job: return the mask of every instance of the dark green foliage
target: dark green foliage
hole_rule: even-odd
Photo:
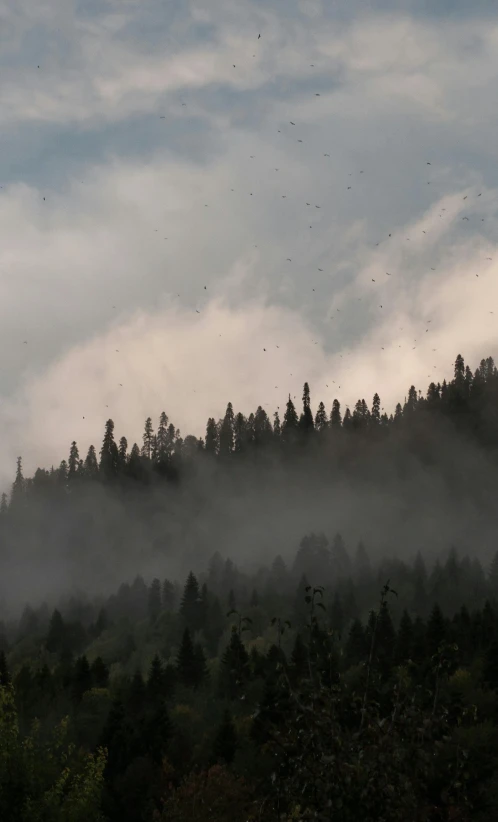
[[[4,650],[0,650],[0,686],[7,686],[11,683],[10,673],[8,669],[6,657]]]
[[[187,627],[193,632],[202,629],[204,621],[203,605],[199,589],[198,581],[194,574],[190,571],[185,586],[182,601],[180,607],[180,613]]]
[[[161,610],[161,584],[159,579],[155,578],[152,582],[149,589],[148,600],[148,609],[149,617],[153,622],[157,619]]]
[[[234,761],[237,745],[237,736],[231,713],[227,708],[224,712],[222,721],[217,731],[214,742],[213,749],[216,759],[230,764]]]
[[[234,628],[232,632],[229,644],[224,653],[221,659],[222,663],[220,674],[220,692],[224,695],[231,699],[235,699],[243,694],[245,686],[250,677],[250,670],[249,657],[238,631]]]

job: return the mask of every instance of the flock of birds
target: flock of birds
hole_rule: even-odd
[[[320,210],[323,205],[303,200],[306,209],[315,209]],[[387,234],[384,238],[379,239],[375,244],[375,247],[379,247],[381,243],[389,241],[392,236],[392,232]],[[428,319],[425,323],[427,327],[425,329],[425,334],[429,333],[432,320]],[[413,341],[416,344],[411,346],[412,350],[415,350],[420,342],[420,338],[414,338]],[[295,120],[290,120],[289,123],[290,129],[298,128]],[[444,219],[446,209],[442,207],[439,217]],[[285,258],[285,263],[292,264],[294,258],[290,257]],[[353,185],[351,184],[346,186],[346,191],[353,191]],[[323,158],[330,158],[331,154],[327,152],[323,152]],[[395,273],[385,271],[385,276],[389,278]],[[262,346],[262,351],[265,355],[268,351],[267,346]],[[371,282],[378,285],[378,280],[371,276]],[[304,142],[302,137],[297,137],[297,142],[301,144]],[[461,218],[464,221],[469,221],[469,216],[465,215]],[[162,120],[166,119],[166,115],[162,114],[158,118]],[[362,175],[365,173],[365,169],[360,169],[358,174]],[[254,155],[248,155],[251,161],[256,159]],[[287,199],[287,194],[281,194],[281,199]],[[323,273],[323,268],[317,267],[318,273]],[[195,308],[196,314],[201,314],[200,308]],[[384,309],[384,304],[382,303],[378,305],[379,309]],[[431,161],[427,161],[425,166],[432,166]],[[320,97],[321,93],[315,92],[315,97]],[[427,229],[422,229],[422,234],[427,234]],[[313,229],[313,224],[312,221],[309,225],[309,229]],[[281,168],[275,167],[275,172],[279,172]],[[248,192],[249,196],[253,197],[253,191]],[[481,191],[477,196],[477,199],[483,195]],[[486,257],[486,261],[491,261],[492,257]],[[207,292],[207,287],[205,284],[202,289]],[[468,194],[463,197],[464,201],[468,199]],[[258,34],[257,40],[261,40],[261,34]],[[237,64],[232,64],[233,69],[237,68]],[[282,133],[282,129],[277,129],[277,133]],[[411,241],[411,237],[406,237],[406,241]],[[436,271],[436,267],[431,267],[431,271]],[[319,341],[312,340],[314,344],[317,345]],[[432,352],[436,352],[438,348],[432,348]],[[204,207],[208,208],[209,204],[205,202]],[[310,64],[311,69],[315,67],[315,64]],[[316,291],[315,287],[311,287],[312,292]],[[122,388],[124,384],[118,383],[119,387]],[[427,181],[427,185],[431,185],[431,180]],[[336,312],[340,313],[340,309],[336,307]],[[334,314],[328,318],[334,320]],[[27,345],[29,341],[25,340],[23,344]],[[386,348],[382,346],[380,348],[383,352]],[[181,105],[186,106],[186,102],[182,102]],[[280,349],[280,345],[276,345],[276,349]],[[325,384],[325,388],[329,388],[329,384]],[[349,172],[350,178],[353,174],[353,172]],[[158,227],[153,231],[159,232]],[[485,217],[481,217],[481,221],[484,221]],[[115,349],[116,353],[119,353],[119,349]],[[109,408],[109,404],[106,404],[105,408]],[[168,240],[168,237],[164,237],[164,240]],[[399,331],[403,331],[403,327],[401,327]],[[437,369],[436,364],[432,368]],[[43,197],[43,201],[45,201],[46,197]],[[479,277],[479,273],[474,276]],[[176,297],[180,297],[179,292]],[[345,356],[350,356],[350,352]],[[341,353],[340,358],[344,358]],[[335,386],[335,381],[331,381]],[[278,389],[277,384],[274,389]],[[339,384],[337,388],[342,388]],[[232,187],[231,192],[235,191]],[[253,54],[253,58],[257,55]],[[39,65],[37,69],[41,69]],[[361,297],[357,300],[361,301]],[[113,305],[113,309],[117,308]],[[492,310],[489,314],[493,314]],[[430,373],[427,377],[431,377]],[[220,338],[223,335],[219,334]],[[399,345],[400,349],[403,346]],[[291,372],[290,376],[293,376]]]

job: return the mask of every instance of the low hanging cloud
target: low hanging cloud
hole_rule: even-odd
[[[313,402],[352,404],[378,391],[388,412],[413,383],[424,391],[429,381],[451,377],[453,359],[460,352],[474,369],[482,357],[496,354],[498,313],[496,232],[498,188],[495,108],[490,105],[498,66],[498,16],[459,6],[450,20],[422,13],[415,3],[380,3],[376,14],[353,2],[343,9],[315,1],[260,6],[248,0],[234,6],[224,0],[183,4],[165,15],[163,3],[112,3],[77,14],[61,3],[0,2],[0,38],[4,75],[0,97],[4,164],[0,192],[0,370],[0,423],[6,433],[0,448],[0,481],[7,488],[20,453],[27,471],[64,459],[74,438],[83,454],[90,443],[100,446],[105,418],[113,417],[117,434],[140,442],[144,419],[165,410],[183,433],[203,434],[207,416],[221,417],[228,401],[246,414],[262,404],[270,414],[291,395],[299,405],[304,380],[310,381]],[[39,35],[34,52],[30,32],[35,21]]]

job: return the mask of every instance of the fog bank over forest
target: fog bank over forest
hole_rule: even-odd
[[[283,420],[276,413],[272,422],[261,407],[247,417],[228,406],[220,420],[208,419],[205,439],[184,436],[163,413],[157,429],[148,418],[140,447],[115,438],[112,420],[107,421],[101,448],[92,447],[84,459],[73,441],[68,458],[55,470],[38,469],[32,478],[24,478],[20,461],[10,497],[3,495],[0,527],[1,603],[5,613],[83,590],[86,595],[108,595],[124,581],[131,581],[138,575],[182,580],[191,568],[206,569],[214,552],[231,559],[240,570],[254,573],[280,555],[291,570],[302,537],[323,533],[330,542],[340,532],[351,556],[362,539],[373,561],[390,556],[408,560],[420,550],[428,564],[447,555],[451,545],[487,564],[496,549],[497,517],[494,492],[498,482],[497,372],[492,358],[484,359],[474,373],[458,356],[452,381],[429,386],[425,397],[412,386],[403,405],[399,404],[394,415],[382,414],[377,393],[371,404],[359,399],[352,412],[335,401],[331,410],[312,404],[310,386],[304,385],[302,410],[289,398]]]

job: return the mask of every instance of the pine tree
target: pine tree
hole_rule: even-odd
[[[146,689],[142,674],[139,669],[136,669],[131,681],[128,692],[127,708],[133,718],[141,717],[146,701]]]
[[[92,676],[89,663],[87,657],[84,655],[76,661],[73,675],[72,688],[72,697],[77,702],[81,701],[84,693],[92,688]]]
[[[8,500],[7,495],[4,491],[1,496],[0,505],[0,517],[5,517],[8,512]]]
[[[342,537],[338,532],[334,538],[331,549],[331,568],[334,580],[346,578],[351,574],[351,562]]]
[[[299,428],[305,432],[308,432],[314,429],[313,415],[312,415],[310,403],[310,391],[308,383],[306,381],[303,388],[303,394],[302,398],[303,404],[303,411],[299,420]]]
[[[228,456],[233,452],[234,446],[234,416],[232,404],[229,402],[227,406],[225,415],[220,429],[219,442],[219,452],[220,456]]]
[[[189,629],[185,628],[183,635],[181,644],[178,652],[176,664],[176,669],[179,681],[184,685],[188,687],[195,687],[198,683],[198,674],[199,664],[195,654],[194,647]]]
[[[364,544],[362,540],[360,540],[357,547],[354,560],[354,573],[357,581],[364,584],[367,583],[371,580],[372,570],[370,560]]]
[[[182,600],[180,607],[180,613],[187,627],[194,632],[203,628],[203,623],[200,594],[198,581],[192,571],[190,571],[185,584]]]
[[[413,642],[413,623],[406,609],[403,612],[400,622],[397,634],[394,652],[394,660],[396,664],[402,664],[411,658]]]
[[[69,482],[73,481],[76,477],[78,473],[80,461],[79,452],[76,441],[72,441],[70,449],[68,463],[68,480]]]
[[[201,644],[198,641],[194,646],[195,674],[195,681],[194,686],[195,688],[199,687],[209,678],[209,674],[205,655]]]
[[[94,687],[99,688],[107,688],[109,680],[109,670],[99,655],[93,662],[90,667],[91,679]]]
[[[332,629],[340,638],[343,632],[345,620],[344,617],[344,613],[340,597],[336,590],[329,613],[330,625]]]
[[[85,459],[84,466],[84,477],[90,479],[94,479],[98,476],[99,470],[96,453],[95,447],[92,445],[90,445]]]
[[[436,603],[433,608],[428,621],[427,626],[426,638],[428,654],[431,656],[436,654],[440,645],[446,637],[446,627],[444,617],[438,604]]]
[[[342,427],[346,430],[351,430],[352,426],[352,417],[351,412],[349,407],[347,407],[343,419]]]
[[[250,676],[250,667],[248,654],[237,631],[233,628],[229,644],[222,657],[222,667],[220,673],[220,682],[221,692],[231,699],[237,698],[241,693]]]
[[[137,443],[134,443],[131,449],[128,464],[129,475],[133,478],[138,480],[142,475],[142,465],[140,453],[140,450]]]
[[[320,432],[326,429],[328,425],[327,415],[324,404],[323,402],[320,402],[318,408],[315,418],[315,426],[316,430]]]
[[[279,439],[281,436],[281,424],[279,415],[278,411],[279,410],[275,411],[273,416],[274,420],[273,425],[273,433],[275,438]]]
[[[118,465],[119,473],[124,473],[127,463],[127,455],[128,443],[126,438],[124,436],[120,438],[118,450]]]
[[[290,396],[289,397],[286,406],[282,428],[282,438],[284,442],[291,442],[294,440],[299,422],[295,407]]]
[[[227,708],[224,712],[222,721],[217,731],[214,742],[214,753],[217,759],[225,762],[229,765],[234,761],[237,745],[237,736],[231,713]]]
[[[162,608],[167,611],[174,611],[176,604],[176,594],[175,587],[171,581],[167,579],[164,579],[162,587]]]
[[[152,582],[149,589],[148,602],[148,611],[150,620],[155,621],[159,615],[161,608],[161,584],[159,579],[155,578]]]
[[[153,430],[152,421],[149,416],[146,420],[144,428],[144,433],[142,438],[143,442],[142,451],[141,453],[144,458],[150,460],[152,456],[153,434]]]
[[[100,473],[105,480],[109,481],[116,477],[118,470],[118,450],[114,438],[114,422],[110,418],[106,423],[105,431],[102,448],[100,454]]]
[[[164,410],[160,415],[156,438],[157,460],[160,469],[164,469],[167,465],[170,456],[168,438],[168,428],[169,420]]]
[[[366,634],[360,619],[355,619],[350,628],[348,637],[345,648],[345,659],[348,666],[357,665],[365,660],[368,656],[368,644]]]
[[[370,417],[372,422],[377,426],[380,422],[380,399],[379,394],[375,393],[373,398],[371,414]]]
[[[244,450],[245,442],[246,419],[240,411],[235,417],[233,427],[233,449],[235,453],[240,453]]]
[[[62,460],[57,471],[57,484],[63,488],[67,488],[68,474],[68,466],[66,461]]]
[[[407,399],[405,405],[403,409],[403,415],[408,416],[412,414],[416,410],[418,402],[418,395],[415,387],[412,385],[409,390]]]
[[[206,429],[205,448],[205,452],[213,456],[217,454],[218,448],[218,430],[214,418],[209,418]]]
[[[331,427],[336,428],[341,427],[342,423],[342,419],[339,400],[334,399],[331,411],[330,418],[330,423]]]
[[[24,499],[26,487],[26,482],[23,475],[22,466],[22,458],[18,456],[17,461],[16,476],[12,487],[11,496],[11,505],[14,510],[22,506]]]
[[[0,649],[0,687],[6,687],[10,685],[11,679],[7,664],[6,656],[4,651]]]
[[[498,691],[498,640],[494,640],[493,642],[487,650],[485,654],[483,669],[483,674],[482,674],[484,682],[490,686],[493,690]]]
[[[152,702],[156,702],[164,697],[165,685],[165,678],[163,666],[160,658],[158,654],[154,655],[150,668],[146,687],[148,697]]]
[[[493,599],[498,599],[498,550],[494,555],[490,567],[489,572],[488,579],[490,594]]]
[[[294,642],[294,644],[290,660],[292,668],[292,673],[294,681],[299,681],[299,679],[306,675],[308,663],[308,650],[299,631],[297,633]]]
[[[455,361],[454,370],[454,378],[455,384],[458,388],[462,388],[464,384],[465,380],[465,365],[463,357],[459,354],[458,354]]]
[[[50,622],[46,644],[47,650],[50,652],[58,652],[62,651],[66,640],[66,628],[61,613],[56,608],[53,612]]]

